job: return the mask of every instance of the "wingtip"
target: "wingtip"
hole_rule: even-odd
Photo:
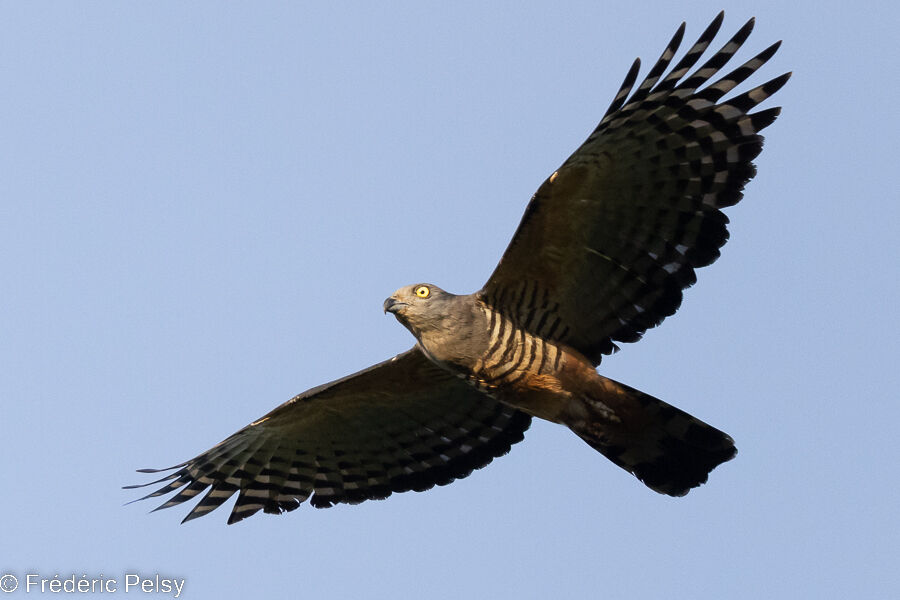
[[[160,505],[149,511],[151,513],[159,511],[176,506],[180,504],[186,500],[183,498],[179,500],[177,494],[173,497],[165,501]]]
[[[686,22],[683,21],[678,28],[675,33],[672,37],[667,45],[666,49],[671,51],[674,56],[683,41],[686,28]]]
[[[136,469],[136,472],[141,473],[158,473],[173,470],[184,466],[188,463],[184,462],[179,464],[168,467],[162,468],[148,468]]]
[[[717,34],[723,23],[725,15],[725,11],[721,10],[712,21],[706,30],[713,30],[713,37]]]
[[[783,87],[791,77],[792,72],[787,72],[763,84],[768,97],[772,95]]]

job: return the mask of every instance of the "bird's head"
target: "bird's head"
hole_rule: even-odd
[[[384,301],[383,306],[385,313],[390,312],[405,326],[409,329],[418,337],[420,332],[439,326],[446,314],[446,303],[457,296],[444,291],[433,284],[421,283],[400,288]]]

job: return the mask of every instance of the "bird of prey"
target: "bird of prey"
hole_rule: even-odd
[[[784,85],[790,72],[724,101],[722,97],[774,56],[780,41],[714,82],[709,83],[747,39],[755,22],[751,19],[700,67],[693,69],[722,25],[722,12],[667,74],[686,27],[682,24],[654,66],[635,90],[640,61],[636,59],[605,115],[589,137],[536,191],[501,261],[484,286],[470,295],[455,295],[427,282],[400,288],[382,306],[416,337],[414,348],[367,369],[301,393],[197,457],[167,469],[140,472],[173,471],[152,484],[164,485],[142,499],[177,492],[156,510],[176,505],[207,492],[183,520],[204,516],[237,493],[229,524],[262,510],[267,513],[291,512],[307,499],[315,508],[385,498],[394,492],[421,491],[462,478],[510,450],[536,417],[566,426],[596,450],[657,492],[678,497],[706,481],[710,471],[737,454],[733,441],[727,434],[656,398],[598,374],[600,359],[616,350],[618,342],[633,342],[680,307],[683,290],[696,282],[695,270],[715,261],[728,236],[723,208],[736,204],[756,170],[751,161],[762,151],[761,130],[775,121],[780,108],[749,112]]]

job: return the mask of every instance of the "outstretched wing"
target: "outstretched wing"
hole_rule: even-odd
[[[480,293],[482,299],[537,335],[569,344],[596,362],[616,349],[615,342],[632,342],[678,309],[682,299],[682,290],[696,282],[695,269],[714,262],[728,237],[726,216],[719,209],[739,202],[744,186],[756,172],[752,160],[761,152],[763,138],[757,133],[776,119],[779,107],[747,114],[786,83],[789,72],[720,104],[721,97],[750,76],[776,52],[779,41],[719,80],[701,89],[731,58],[751,33],[752,19],[702,66],[685,78],[717,33],[724,15],[720,13],[671,72],[662,78],[680,43],[685,29],[683,23],[654,67],[629,99],[641,61],[636,61],[602,121],[586,141],[537,191],[498,266]]]
[[[317,508],[388,497],[392,492],[422,491],[460,479],[509,451],[511,445],[519,441],[530,424],[530,416],[496,402],[428,361],[417,347],[358,373],[304,392],[197,457],[167,470],[144,469],[140,472],[175,471],[162,479],[130,488],[169,482],[143,499],[179,491],[156,510],[180,504],[210,489],[183,521],[206,515],[237,492],[238,498],[227,523],[231,524],[262,510],[270,514],[293,510],[307,499]]]

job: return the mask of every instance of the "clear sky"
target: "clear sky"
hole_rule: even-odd
[[[5,2],[0,5],[0,457],[0,569],[5,573],[120,578],[130,573],[187,579],[182,598],[304,597],[431,598],[888,598],[898,589],[898,391],[898,295],[898,14],[889,2],[688,2],[374,3],[241,3]],[[727,9],[719,44],[754,14],[758,25],[738,58],[741,62],[780,38],[785,45],[754,82],[794,70],[794,78],[766,106],[782,105],[744,202],[729,210],[732,237],[718,263],[701,271],[678,314],[601,364],[601,372],[675,404],[733,435],[740,455],[711,474],[710,483],[678,500],[654,494],[561,427],[538,422],[508,456],[450,486],[354,506],[257,516],[229,528],[226,508],[183,526],[184,507],[147,515],[154,503],[122,504],[138,495],[119,486],[146,481],[134,468],[169,466],[196,455],[298,392],[383,360],[412,346],[412,336],[381,309],[383,299],[401,285],[426,280],[459,294],[479,289],[501,256],[533,191],[595,127],[636,55],[652,63],[683,19],[691,42],[721,8]]]

